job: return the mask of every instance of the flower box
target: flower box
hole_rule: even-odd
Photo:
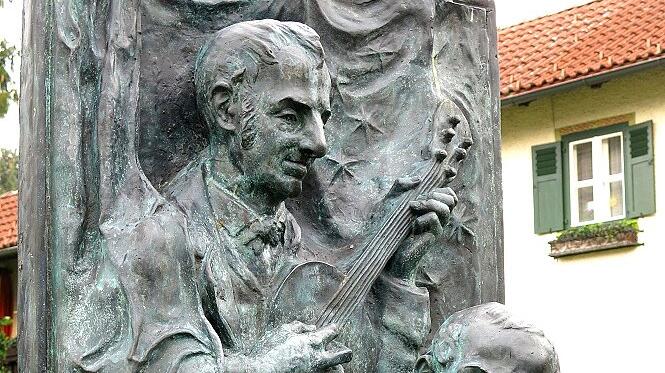
[[[549,242],[551,249],[549,256],[556,258],[578,254],[614,249],[628,247],[639,246],[637,230],[624,230],[626,231],[616,232],[610,235],[606,234],[600,234],[594,237],[582,237],[578,239],[559,239]]]

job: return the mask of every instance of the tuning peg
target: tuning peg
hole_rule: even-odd
[[[457,170],[454,168],[450,166],[446,166],[444,170],[444,171],[446,178],[452,178],[456,176],[457,174]]]
[[[440,136],[441,141],[446,144],[451,142],[453,138],[454,138],[456,134],[455,130],[451,128],[448,128],[441,131]]]
[[[474,142],[473,141],[470,137],[463,138],[460,144],[459,147],[465,150],[467,150],[472,146]]]
[[[437,161],[442,161],[446,159],[448,155],[446,151],[442,149],[434,149],[432,152],[433,155]]]
[[[461,161],[466,158],[467,154],[467,152],[464,148],[458,147],[456,149],[455,147],[453,158],[457,161]]]
[[[448,120],[449,123],[453,129],[457,127],[457,126],[461,121],[458,117],[454,116],[452,118],[451,116]]]

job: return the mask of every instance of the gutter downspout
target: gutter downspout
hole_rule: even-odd
[[[17,246],[12,246],[14,247],[3,248],[5,249],[0,249],[0,259],[12,258],[16,258],[17,256]]]
[[[546,88],[518,95],[508,97],[501,100],[501,108],[527,103],[543,97],[585,86],[592,86],[605,83],[613,79],[645,70],[661,66],[665,66],[665,56],[660,58],[646,61],[613,71],[598,73],[597,74],[553,85]]]

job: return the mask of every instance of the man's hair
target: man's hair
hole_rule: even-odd
[[[260,69],[266,65],[273,65],[279,63],[276,56],[278,51],[296,46],[301,48],[317,69],[324,68],[324,53],[318,34],[308,26],[295,22],[282,22],[274,20],[258,20],[238,23],[227,27],[217,32],[200,50],[195,66],[195,76],[196,96],[198,108],[211,132],[217,131],[215,123],[215,109],[211,104],[211,95],[213,88],[221,82],[228,84],[236,96],[241,85],[247,87],[257,80]]]

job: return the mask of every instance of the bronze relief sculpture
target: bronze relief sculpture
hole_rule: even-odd
[[[24,159],[22,215],[46,211],[33,221],[23,220],[21,297],[28,305],[21,319],[23,371],[176,372],[412,372],[444,318],[469,306],[502,298],[500,195],[495,45],[491,3],[485,1],[199,0],[106,0],[84,4],[69,0],[53,3],[38,0],[28,4],[23,72],[39,78],[24,82],[22,105],[23,141]]]
[[[177,176],[165,189],[167,195],[185,214],[194,251],[201,261],[199,280],[203,309],[223,342],[226,368],[230,371],[310,371],[332,368],[347,362],[350,371],[407,370],[414,365],[418,347],[427,335],[429,323],[427,294],[415,285],[415,269],[427,246],[440,234],[457,197],[450,189],[435,188],[455,169],[442,167],[420,183],[410,180],[398,186],[405,189],[421,184],[431,184],[428,192],[399,212],[403,218],[375,233],[374,244],[363,250],[364,257],[383,251],[387,252],[373,260],[358,260],[347,278],[332,265],[300,259],[301,228],[283,203],[286,199],[300,195],[303,180],[314,159],[324,157],[327,146],[322,127],[330,115],[330,80],[321,45],[315,32],[302,24],[267,21],[241,22],[223,29],[204,47],[198,59],[195,74],[198,103],[210,128],[210,142],[199,158]],[[349,319],[354,319],[341,338],[346,344],[333,349],[325,348]],[[347,295],[341,307],[330,304],[326,320],[321,314],[326,308],[331,293],[327,290]],[[456,132],[441,129],[442,139],[450,143]],[[439,149],[439,158],[445,159],[444,149]],[[458,162],[463,156],[463,149],[458,149]],[[319,321],[308,317],[318,312]],[[393,341],[406,340],[398,346]],[[357,361],[350,362],[352,352]]]

